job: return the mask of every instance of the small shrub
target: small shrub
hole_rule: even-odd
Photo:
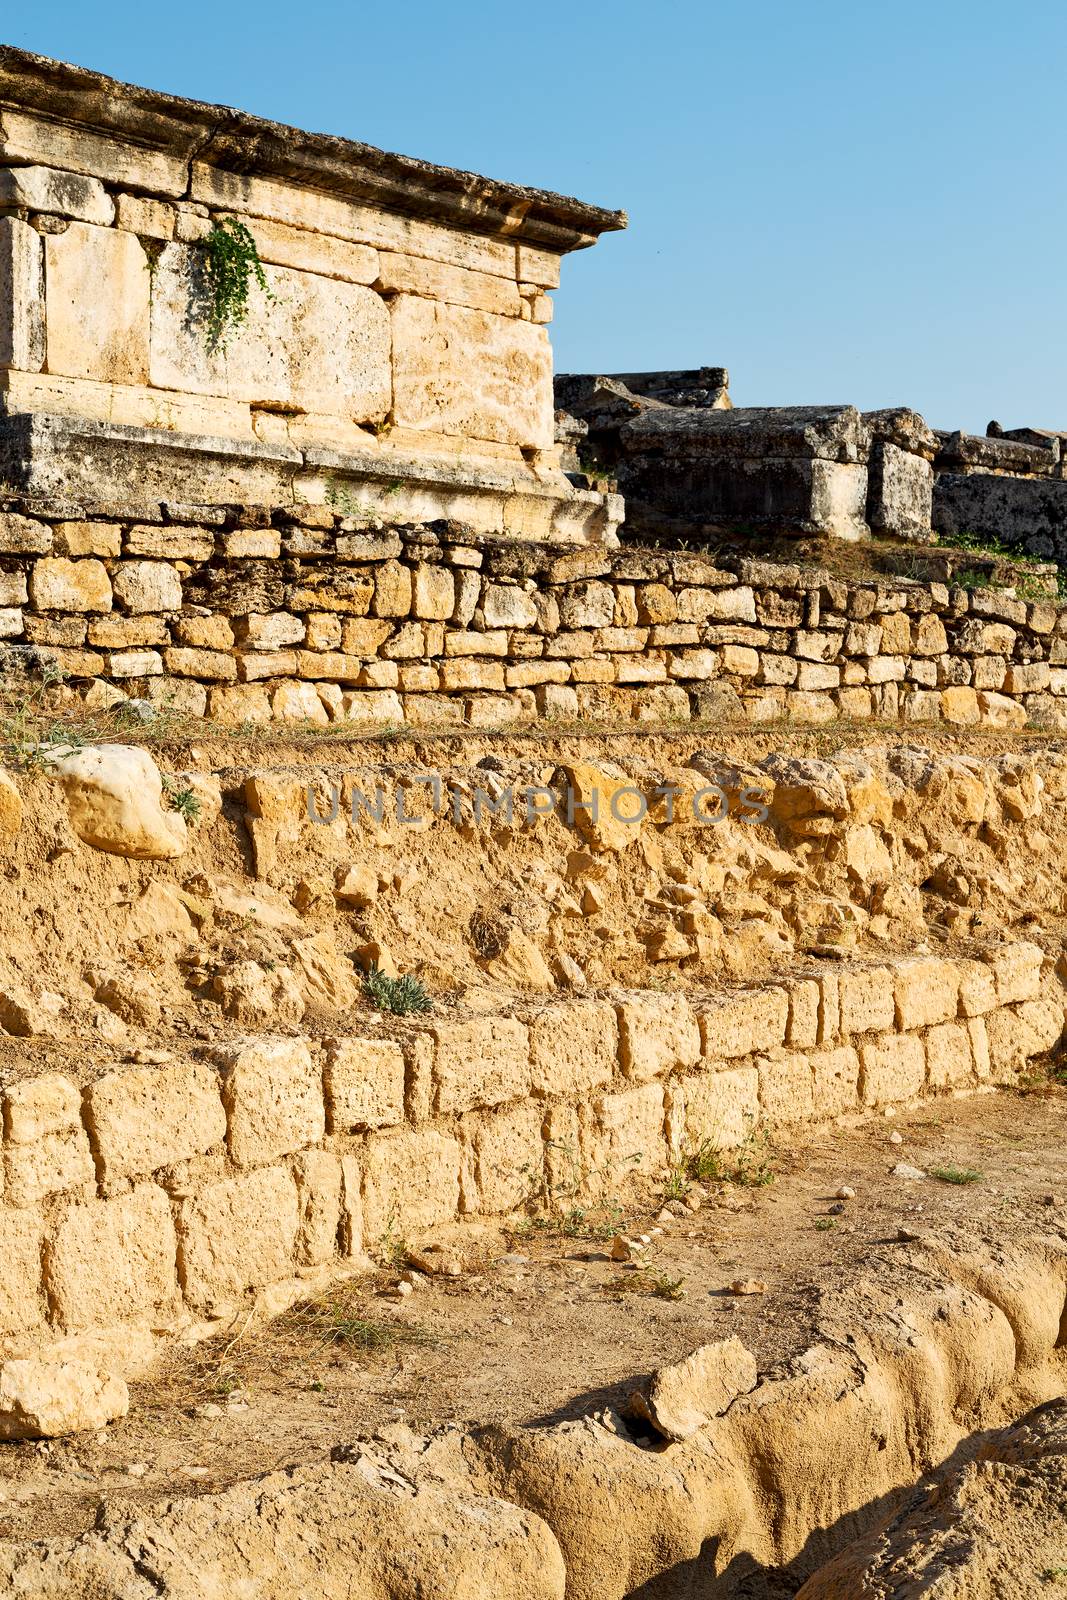
[[[404,1015],[429,1012],[432,1008],[432,1001],[421,982],[410,974],[392,978],[373,966],[363,979],[363,987],[368,998],[380,1009],[399,1015]]]
[[[163,793],[170,809],[181,815],[187,823],[195,823],[201,814],[202,802],[190,786],[178,786],[169,775],[163,775]]]
[[[288,1316],[292,1325],[320,1339],[323,1343],[367,1353],[387,1351],[400,1344],[427,1346],[435,1342],[430,1334],[416,1325],[381,1321],[359,1315],[347,1304],[343,1296],[335,1295],[307,1302],[295,1308]]]
[[[961,1186],[967,1185],[981,1181],[983,1173],[974,1169],[961,1167],[954,1165],[949,1165],[944,1167],[930,1168],[930,1176],[944,1183]]]

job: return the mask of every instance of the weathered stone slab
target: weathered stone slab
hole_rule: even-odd
[[[102,184],[94,178],[41,166],[22,166],[14,168],[0,168],[0,206],[18,208],[108,226],[115,220],[115,205]]]
[[[13,367],[28,372],[38,372],[43,365],[45,353],[43,275],[43,248],[41,236],[29,224],[14,217],[1,217],[0,222],[0,367]]]
[[[550,349],[544,329],[518,320],[458,306],[444,305],[402,293],[392,302],[394,413],[399,426],[548,449],[554,440]]]
[[[151,328],[151,382],[162,388],[220,395],[252,403],[291,404],[302,410],[341,414],[356,420],[383,418],[391,401],[389,316],[380,297],[366,287],[280,267],[266,266],[267,293],[254,283],[250,289],[248,321],[231,333],[224,348],[209,350],[205,329],[209,301],[203,257],[193,248],[173,243],[163,249],[154,271]]]
[[[49,373],[119,384],[143,384],[148,381],[150,309],[152,286],[147,257],[135,234],[73,222],[62,234],[45,236],[46,342]]]
[[[184,1206],[180,1220],[182,1288],[192,1307],[209,1312],[231,1304],[248,1290],[282,1279],[292,1274],[299,1221],[296,1184],[288,1171],[279,1167],[269,1167],[212,1185]]]

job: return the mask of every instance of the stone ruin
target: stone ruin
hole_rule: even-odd
[[[591,465],[615,478],[626,502],[626,538],[689,539],[763,531],[850,540],[882,535],[919,543],[962,535],[1037,557],[1062,561],[1067,555],[1067,468],[1061,451],[1066,435],[1030,427],[1006,431],[992,422],[985,437],[933,430],[916,411],[903,406],[862,413],[852,406],[732,407],[725,368],[703,368],[689,371],[556,377],[557,430],[570,469],[592,483]]]
[[[569,1338],[557,1267],[620,1300],[645,1267],[700,1255],[693,1218],[715,1205],[703,1255],[732,1272],[737,1220],[720,1162],[751,1160],[755,1136],[861,1135],[972,1095],[1017,1130],[992,1092],[1039,1084],[1047,1134],[1067,1016],[1063,930],[1067,755],[1034,730],[1067,731],[1067,616],[1053,566],[1028,565],[1026,587],[955,582],[958,551],[927,552],[922,580],[852,564],[757,558],[753,534],[925,543],[936,529],[1062,555],[1063,435],[991,425],[986,439],[934,432],[909,408],[732,408],[724,368],[552,378],[547,328],[561,256],[624,224],[624,215],[133,87],[15,50],[0,50],[0,664],[8,710],[0,782],[0,1251],[0,1438],[25,1444],[4,1459],[0,1589],[33,1600],[203,1600],[203,1594],[473,1600],[608,1600],[685,1593],[873,1594],[869,1552],[840,1548],[973,1435],[1064,1391],[1067,1233],[1020,1180],[939,1236],[933,1185],[890,1241],[850,1180],[814,1228],[856,1235],[811,1313],[748,1275],[708,1289],[717,1327],[726,1300],[771,1292],[761,1321],[783,1344],[759,1359],[733,1334],[657,1371],[617,1409],[619,1369],[558,1419],[538,1378],[538,1415],[434,1434],[335,1419],[334,1375],[235,1402],[133,1399],[168,1445],[130,1462],[127,1383],[180,1343],[250,1344],[270,1317],[346,1287],[400,1318],[416,1291],[439,1324],[476,1281],[487,1309],[508,1267],[510,1351]],[[1033,1479],[1067,1438],[1062,1402],[990,1448],[995,1521],[1026,1543],[1011,1559],[1050,1570],[1062,1551],[1062,1472],[1051,1480],[1047,1528]],[[610,1207],[611,1248],[558,1260],[504,1247],[506,1229],[559,1222]],[[247,313],[218,299],[217,251],[244,261]],[[869,1191],[938,1175],[867,1154]],[[481,1360],[457,1355],[449,1402],[498,1359],[483,1317]],[[951,1582],[967,1585],[959,1539],[983,1514],[971,1491],[952,1529]],[[590,1294],[581,1304],[581,1372],[606,1339]],[[276,1408],[316,1455],[299,1465],[269,1432]],[[798,1266],[779,1211],[769,1247],[794,1292]],[[620,1234],[619,1194],[649,1209],[649,1233]],[[183,1464],[220,1423],[212,1468]],[[633,1367],[637,1313],[612,1353]],[[156,754],[112,738],[145,724]],[[671,1314],[684,1281],[665,1275],[658,1297]],[[842,721],[842,738],[792,726]],[[910,1521],[931,1515],[923,1483]]]
[[[554,441],[548,324],[562,256],[625,224],[624,214],[283,126],[233,110],[155,93],[10,48],[0,50],[0,472],[11,491],[72,501],[388,505],[391,517],[409,521],[454,517],[483,532],[603,542],[620,519],[617,499],[567,483]],[[205,241],[234,218],[247,228],[261,264],[240,336],[213,342]]]

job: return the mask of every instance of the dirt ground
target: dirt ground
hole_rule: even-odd
[[[0,1538],[39,1538],[88,1528],[102,1499],[135,1503],[210,1490],[290,1464],[323,1460],[335,1446],[403,1423],[419,1431],[498,1420],[543,1422],[623,1405],[636,1377],[703,1342],[736,1333],[755,1351],[762,1372],[806,1348],[824,1306],[858,1277],[874,1250],[892,1245],[899,1230],[969,1219],[1003,1239],[1018,1238],[1067,1203],[1067,1090],[1050,1083],[1026,1093],[1001,1093],[937,1102],[893,1119],[877,1118],[850,1128],[810,1131],[742,1154],[745,1180],[708,1181],[700,1210],[665,1224],[646,1251],[648,1267],[615,1263],[609,1255],[612,1234],[651,1233],[663,1192],[587,1215],[519,1220],[505,1231],[472,1224],[462,1276],[424,1278],[408,1299],[392,1300],[400,1269],[382,1267],[263,1327],[237,1323],[224,1339],[174,1353],[151,1379],[133,1386],[130,1416],[99,1434],[61,1442],[0,1444]],[[927,1170],[923,1181],[891,1174],[898,1161]],[[730,1290],[740,1279],[762,1282],[766,1292],[741,1295]],[[856,1190],[854,1199],[836,1198],[842,1185]]]

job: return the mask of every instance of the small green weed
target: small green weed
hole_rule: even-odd
[[[202,802],[193,789],[187,785],[178,785],[171,776],[164,774],[163,779],[163,792],[170,809],[181,815],[187,823],[195,823],[201,814]]]
[[[960,1186],[964,1186],[981,1181],[983,1175],[979,1170],[953,1165],[929,1169],[932,1177],[944,1183]]]
[[[254,280],[269,301],[276,298],[270,291],[254,237],[244,223],[232,217],[223,217],[213,220],[211,231],[200,245],[204,255],[208,304],[206,319],[206,340],[209,351],[224,350],[231,334],[248,320],[250,288]]]
[[[421,982],[410,974],[392,977],[374,967],[363,977],[363,987],[368,998],[379,1008],[397,1015],[405,1015],[429,1012],[432,1008],[433,1002]]]

